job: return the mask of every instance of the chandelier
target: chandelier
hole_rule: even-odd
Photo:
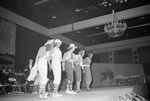
[[[105,24],[104,29],[104,30],[110,37],[114,38],[122,36],[127,28],[127,24],[124,22],[118,21],[117,17],[113,9],[112,11],[113,19],[111,23]]]

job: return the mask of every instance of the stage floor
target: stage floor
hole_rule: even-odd
[[[25,93],[21,94],[14,94],[4,95],[0,95],[0,101],[43,101],[41,100],[48,101],[117,101],[117,96],[120,92],[127,91],[132,91],[132,86],[122,86],[118,87],[106,87],[92,88],[90,92],[86,92],[84,88],[81,93],[78,93],[74,95],[66,94],[65,91],[60,91],[60,92],[62,95],[62,97],[53,98],[52,96],[52,92],[50,92],[50,96],[46,99],[42,99],[38,98],[38,94]]]

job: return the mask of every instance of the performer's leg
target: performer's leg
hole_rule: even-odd
[[[72,91],[73,89],[73,84],[71,80],[69,83],[69,91]]]
[[[38,93],[38,88],[40,77],[39,73],[38,72],[35,78],[33,90],[32,94],[34,94]]]
[[[87,89],[85,90],[90,91],[90,85],[92,80],[90,68],[87,67],[85,72],[86,80],[86,85]]]
[[[81,76],[81,67],[78,65],[76,65],[76,72],[75,70],[76,78],[76,85],[77,89],[76,90],[78,94],[81,90],[80,88]]]
[[[46,84],[44,83],[40,83],[39,88],[39,97],[42,98],[47,98],[48,93],[47,95],[46,91]]]
[[[62,95],[58,93],[58,89],[60,84],[61,78],[61,64],[57,62],[52,62],[53,69],[54,79],[53,84],[54,82],[54,88],[52,89],[54,89],[53,93],[53,97],[58,97],[62,96]]]
[[[66,90],[69,91],[70,86],[68,82],[70,81],[67,80]]]
[[[72,82],[69,80],[67,80],[67,85],[66,90],[68,91],[72,90]]]
[[[70,62],[66,63],[65,67],[66,67],[65,71],[66,69],[67,80],[68,78],[67,85],[66,93],[71,94],[77,94],[72,90],[73,88],[73,69],[72,64],[73,63]]]
[[[36,94],[37,92],[37,85],[35,85],[33,86],[33,90],[32,94]]]
[[[70,81],[68,80],[67,86],[66,93],[71,94],[75,94],[77,93],[73,91],[73,86],[72,81]]]
[[[80,81],[77,81],[76,84],[77,88],[77,92],[78,94],[81,90],[80,89]]]
[[[86,91],[90,91],[90,83],[88,82],[86,82]]]
[[[39,97],[42,98],[47,98],[47,94],[45,90],[46,90],[46,84],[48,80],[47,75],[47,61],[43,60],[40,60],[38,66],[39,74],[41,78],[40,77],[40,82],[39,93]]]
[[[39,86],[39,96],[40,98],[44,98],[44,95],[43,97],[45,90],[45,85],[41,84]]]
[[[54,97],[58,97],[62,96],[62,95],[58,93],[59,84],[58,86],[58,84],[54,84],[54,89],[53,87],[54,91],[52,92],[54,92],[52,96]]]

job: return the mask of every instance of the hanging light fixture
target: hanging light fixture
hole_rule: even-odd
[[[122,36],[127,28],[127,24],[125,22],[119,21],[118,20],[114,10],[112,10],[113,19],[111,23],[105,24],[104,29],[104,30],[110,37],[114,38]]]

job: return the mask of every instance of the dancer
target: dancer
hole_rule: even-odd
[[[33,67],[33,70],[35,70],[35,72],[33,71],[31,75],[28,79],[31,79],[35,77],[37,73],[36,68],[38,71],[40,76],[39,87],[39,98],[47,98],[47,93],[45,91],[46,84],[48,80],[47,75],[47,67],[48,69],[47,63],[49,60],[51,56],[50,55],[52,54],[50,54],[52,46],[52,44],[53,40],[49,40],[41,47],[40,47],[36,57],[35,63]]]
[[[85,65],[83,69],[83,70],[85,74],[86,84],[86,91],[90,91],[90,85],[92,80],[91,71],[90,67],[92,60],[91,60],[93,56],[93,54],[88,54],[88,55],[83,61],[84,66]]]
[[[58,89],[61,81],[61,65],[62,57],[62,53],[60,49],[60,47],[62,43],[59,39],[57,39],[53,42],[55,43],[55,47],[53,49],[53,53],[51,57],[53,59],[51,60],[52,68],[51,66],[54,75],[54,79],[53,84],[54,82],[54,89],[53,87],[54,91],[52,96],[54,97],[58,97],[62,96],[62,95],[58,93]]]
[[[68,51],[64,53],[63,57],[63,61],[62,66],[64,71],[66,71],[67,80],[67,84],[66,93],[71,94],[75,94],[77,93],[72,90],[73,88],[74,74],[73,75],[74,67],[74,63],[73,65],[74,59],[73,58],[75,54],[73,53],[77,47],[72,43],[71,43],[67,49],[68,49]]]
[[[80,50],[76,56],[75,63],[75,68],[76,82],[76,88],[77,86],[76,91],[78,93],[80,93],[81,89],[80,91],[80,85],[82,77],[82,73],[81,69],[84,67],[83,62],[83,56],[85,55],[85,51],[84,50]]]

